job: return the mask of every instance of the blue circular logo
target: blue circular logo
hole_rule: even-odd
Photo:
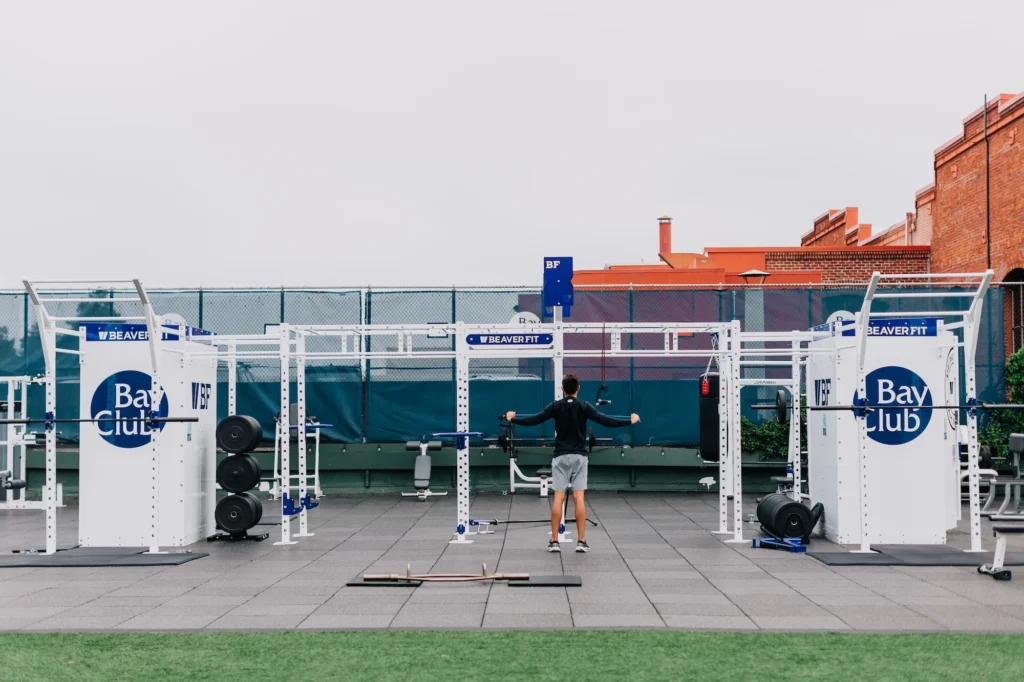
[[[91,418],[96,419],[143,419],[147,417],[152,403],[152,377],[140,371],[126,370],[111,375],[98,385],[92,397],[90,408]],[[125,421],[123,422],[96,422],[96,426],[102,438],[117,447],[124,448],[136,448],[149,444],[152,439],[152,429],[145,421]],[[168,401],[165,393],[160,402],[159,411],[161,416],[168,416]],[[159,422],[154,428],[162,429],[164,424]]]
[[[925,431],[932,416],[932,410],[919,408],[933,405],[931,391],[920,376],[905,367],[888,366],[875,369],[866,376],[866,404],[879,407],[868,413],[866,425],[868,436],[874,441],[888,445],[899,445],[911,442]]]

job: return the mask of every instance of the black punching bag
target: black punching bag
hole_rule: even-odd
[[[700,456],[703,460],[717,462],[720,458],[719,435],[719,373],[710,373],[700,376],[698,383],[700,392],[699,399],[699,423],[700,435],[699,448]]]

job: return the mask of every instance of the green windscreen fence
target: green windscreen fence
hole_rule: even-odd
[[[539,289],[480,290],[275,290],[243,291],[152,291],[156,312],[181,314],[192,325],[223,334],[262,333],[269,324],[407,324],[463,321],[469,323],[506,323],[523,312],[543,317]],[[337,442],[399,442],[455,428],[454,366],[451,360],[391,359],[367,361],[307,361],[308,412],[333,425],[323,436]],[[626,289],[607,291],[577,290],[571,320],[581,322],[711,322],[740,320],[745,331],[802,331],[824,322],[834,311],[858,311],[863,299],[863,289],[805,288],[749,289]],[[698,377],[708,369],[708,361],[700,358],[594,358],[565,360],[565,370],[581,377],[581,397],[592,401],[603,382],[608,388],[601,396],[612,401],[602,410],[615,416],[638,412],[643,420],[629,429],[595,429],[596,435],[629,445],[690,444],[698,443]],[[498,415],[510,409],[522,413],[539,411],[553,397],[554,379],[550,360],[507,360],[471,361],[471,429],[496,437]],[[0,376],[37,375],[44,370],[34,309],[23,293],[0,293]],[[1005,362],[1003,290],[994,289],[987,293],[976,361],[980,398],[999,401],[1004,394],[1003,367]],[[264,424],[268,438],[279,407],[279,366],[276,360],[245,360],[238,365],[238,412],[253,415]],[[61,354],[57,391],[61,417],[79,416],[78,356]],[[963,310],[969,299],[953,298],[877,300],[874,309],[908,313]],[[57,315],[125,315],[106,291],[93,293],[97,302],[57,304]],[[744,415],[757,422],[771,415],[750,405],[769,401],[775,389],[744,389]],[[638,349],[663,347],[663,335],[633,335],[627,343]],[[708,335],[680,338],[681,348],[710,349]],[[453,339],[417,339],[417,348],[452,349]],[[226,415],[226,367],[219,370],[218,410]],[[308,351],[330,351],[339,339],[310,338]],[[30,390],[29,414],[43,414],[42,389]],[[570,338],[571,348],[600,348],[601,335],[586,339]],[[552,435],[550,424],[522,430],[522,435]],[[78,427],[62,424],[61,439],[77,441]],[[764,377],[783,376],[787,369],[765,368]],[[73,350],[77,340],[61,336],[61,344]],[[388,350],[372,344],[370,350]]]

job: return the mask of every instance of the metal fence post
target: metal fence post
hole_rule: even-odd
[[[204,322],[204,299],[203,290],[201,287],[198,291],[198,328],[202,329]]]
[[[629,362],[629,393],[630,399],[629,401],[630,413],[635,412],[634,399],[635,363],[635,358],[630,355]],[[630,282],[628,292],[629,316],[629,323],[634,322],[634,291],[633,284]],[[634,346],[634,335],[629,333],[628,338],[629,349],[632,350]],[[602,336],[602,344],[605,342]]]
[[[280,323],[283,324],[285,323],[285,290],[282,285],[280,292]]]
[[[27,293],[23,295],[24,304],[23,307],[23,336],[22,351],[25,375],[29,375],[28,345],[29,323],[29,298]],[[27,410],[27,397],[24,402]],[[27,388],[24,393],[27,396]]]
[[[368,434],[368,419],[367,417],[372,363],[368,360],[362,360],[363,365],[362,374],[362,421],[361,425],[363,442],[366,443]],[[365,293],[365,305],[363,309],[363,324],[368,325],[372,323],[372,315],[371,311],[372,301],[372,287],[367,286]],[[366,352],[370,352],[371,348],[371,337],[364,334],[360,334],[360,341]]]

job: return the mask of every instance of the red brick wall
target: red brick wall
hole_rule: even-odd
[[[917,207],[914,230],[911,235],[911,244],[920,245],[931,244],[933,239],[933,217],[932,210],[934,194],[930,193],[926,196],[922,196],[917,199]]]
[[[865,247],[842,249],[793,249],[769,251],[765,254],[768,272],[796,270],[821,270],[823,283],[867,282],[873,272],[910,274],[925,273],[929,271],[929,246],[877,248]]]
[[[847,230],[858,223],[858,209],[854,207],[848,207],[843,211],[834,209],[823,215],[816,220],[812,232],[804,236],[801,240],[801,246],[827,247],[831,246],[840,247],[847,245]]]
[[[983,270],[988,266],[986,253],[985,146],[980,112],[965,123],[963,139],[938,150],[935,157],[935,199],[932,205],[932,267],[935,272],[970,272]],[[989,218],[991,226],[991,263],[997,281],[1001,281],[1011,269],[1024,266],[1024,96],[1013,100],[996,100],[989,106]]]

